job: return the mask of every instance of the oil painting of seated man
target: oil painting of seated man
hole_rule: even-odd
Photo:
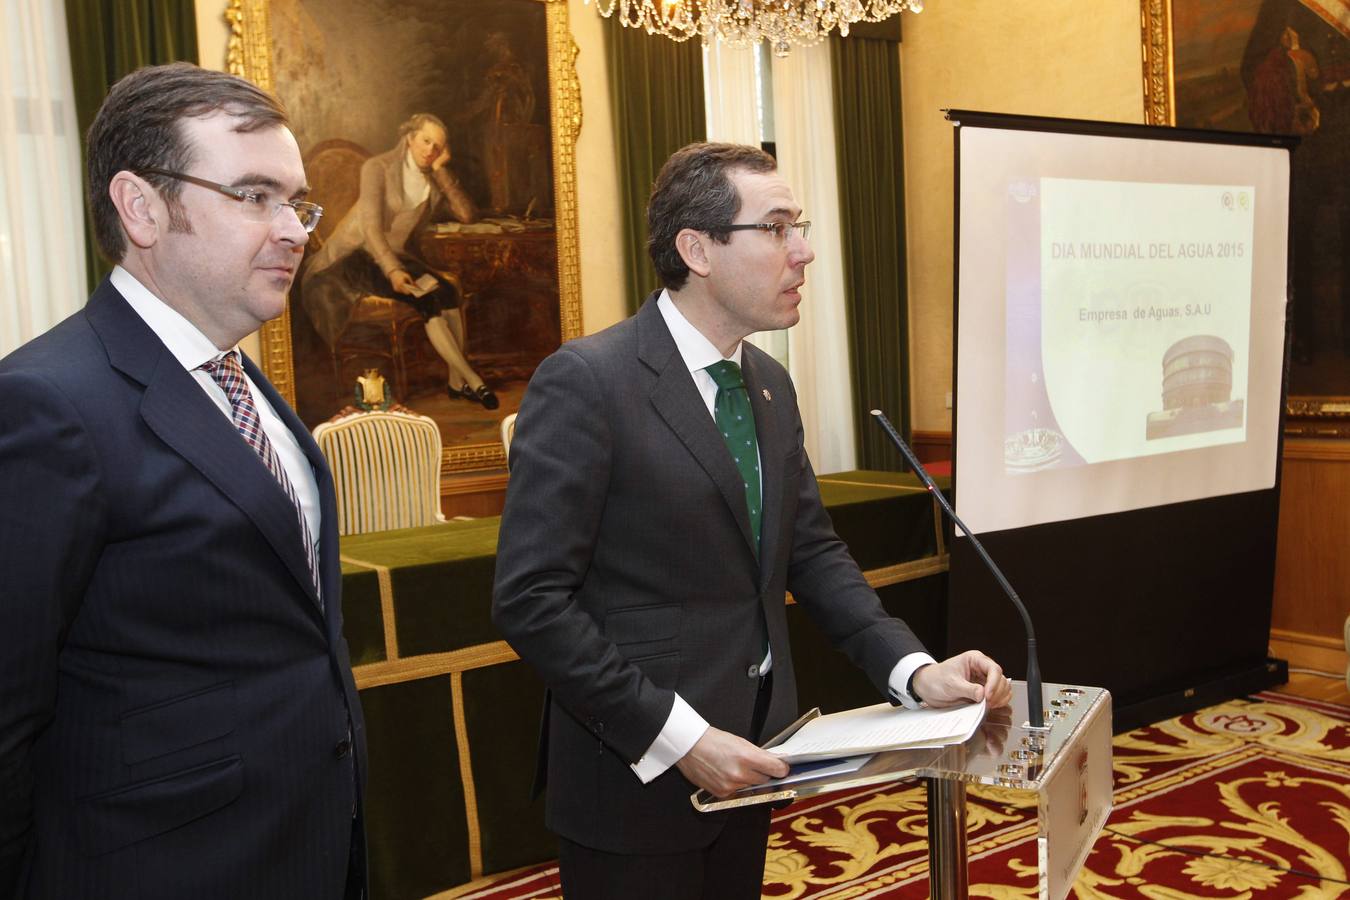
[[[390,150],[367,159],[361,166],[359,197],[318,253],[309,260],[302,278],[302,305],[314,328],[330,348],[334,347],[361,297],[372,294],[408,304],[423,318],[428,341],[446,365],[446,391],[451,399],[464,399],[490,410],[499,407],[498,397],[470,363],[465,354],[465,333],[459,288],[436,271],[418,254],[417,237],[435,222],[452,219],[465,224],[477,221],[479,211],[451,169],[446,125],[431,113],[416,113],[400,125],[397,143]]]

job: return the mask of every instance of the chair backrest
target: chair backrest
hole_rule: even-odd
[[[517,413],[511,413],[502,420],[500,428],[502,444],[509,469],[509,457],[510,447],[514,434]]]
[[[324,207],[324,213],[311,239],[311,252],[324,243],[356,203],[360,192],[360,168],[370,154],[365,148],[353,142],[341,139],[328,139],[312,147],[303,162],[310,189],[310,198]]]
[[[313,436],[330,463],[335,483],[339,533],[344,535],[428,525],[446,521],[440,511],[441,435],[435,420],[411,412],[391,410],[343,414],[314,428]]]

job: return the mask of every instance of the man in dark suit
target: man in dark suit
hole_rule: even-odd
[[[365,880],[361,785],[365,765],[363,724],[341,627],[338,546],[332,476],[300,420],[236,344],[282,311],[304,243],[322,210],[304,200],[306,181],[298,148],[275,99],[239,78],[177,64],[139,70],[113,86],[88,134],[89,190],[99,247],[119,264],[81,311],[0,362],[0,848],[0,896],[55,898],[334,898],[362,896]]]
[[[805,267],[813,258],[800,210],[772,158],[752,147],[697,143],[674,154],[658,176],[648,208],[649,249],[665,286],[634,317],[603,332],[569,343],[539,366],[522,403],[511,454],[512,472],[499,543],[493,619],[516,651],[541,674],[550,691],[545,730],[549,827],[559,836],[562,885],[567,898],[758,898],[770,816],[764,806],[700,815],[687,799],[698,786],[720,796],[786,773],[784,763],[755,746],[798,714],[785,612],[786,589],[882,692],[910,705],[984,699],[994,706],[1008,703],[1012,689],[996,663],[975,650],[937,664],[903,623],[888,616],[833,530],[804,450],[794,388],[784,368],[742,338],[796,324]]]

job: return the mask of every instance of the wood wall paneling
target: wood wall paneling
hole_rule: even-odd
[[[1272,650],[1295,666],[1331,671],[1346,671],[1346,655],[1343,634],[1344,622],[1350,611],[1350,441],[1303,439],[1285,440],[1272,625]]]
[[[496,470],[442,476],[441,485],[442,513],[448,518],[459,516],[478,518],[500,515],[504,506],[508,474],[505,468]]]
[[[917,429],[912,432],[911,442],[914,450],[920,461],[924,463],[940,461],[950,461],[952,457],[952,435],[950,431],[926,431]]]

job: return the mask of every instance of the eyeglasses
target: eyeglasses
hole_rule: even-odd
[[[323,207],[311,202],[295,200],[279,200],[270,191],[254,188],[240,188],[210,181],[189,175],[156,168],[140,169],[141,174],[153,174],[175,179],[217,191],[240,202],[247,218],[259,222],[271,221],[280,211],[282,207],[290,207],[306,232],[313,232],[323,214]]]
[[[768,222],[711,226],[705,229],[709,233],[720,233],[747,230],[757,230],[771,233],[781,243],[785,243],[789,234],[795,232],[801,239],[806,240],[812,223],[810,221],[784,222]]]

